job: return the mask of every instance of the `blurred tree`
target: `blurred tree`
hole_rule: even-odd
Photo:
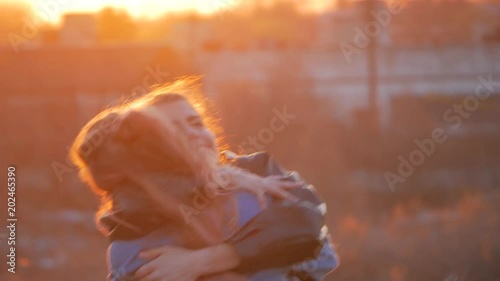
[[[136,35],[137,29],[137,25],[129,14],[124,10],[108,7],[100,11],[97,16],[98,31],[100,42],[106,42],[129,41],[134,40]]]
[[[233,50],[245,50],[254,47],[265,49],[285,49],[291,46],[303,46],[310,42],[313,26],[311,18],[301,13],[297,1],[291,0],[280,0],[278,1],[255,1],[248,5],[237,6],[237,8],[225,11],[223,15],[223,21],[218,18],[213,18],[210,24],[212,25],[214,30],[213,39],[210,43],[212,45],[221,45]]]
[[[274,40],[279,42],[294,43],[303,40],[302,36],[310,34],[307,31],[306,17],[300,14],[298,4],[294,1],[289,1],[281,0],[279,1],[275,1],[271,6],[264,8],[260,6],[253,11],[251,20],[248,24],[254,37],[261,40]]]

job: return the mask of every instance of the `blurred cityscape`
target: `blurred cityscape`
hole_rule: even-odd
[[[0,147],[4,166],[14,163],[18,172],[18,271],[15,277],[4,269],[0,274],[1,280],[104,280],[106,275],[106,240],[95,227],[93,217],[98,204],[97,197],[79,181],[76,169],[67,158],[68,147],[81,127],[99,111],[121,99],[146,93],[154,84],[169,82],[186,75],[201,75],[201,89],[213,102],[215,113],[221,120],[227,145],[234,151],[244,153],[267,149],[288,169],[298,171],[321,192],[329,207],[328,223],[343,264],[325,280],[365,281],[458,280],[500,281],[500,78],[500,1],[431,0],[393,1],[333,1],[330,8],[312,12],[301,9],[301,2],[290,0],[228,2],[221,1],[219,10],[211,14],[173,13],[157,18],[138,18],[119,8],[107,7],[98,12],[65,14],[60,24],[40,21],[31,7],[0,3],[0,85],[3,93],[0,108]],[[1,239],[0,250],[6,253],[7,245]],[[270,123],[277,119],[283,122],[278,128]]]

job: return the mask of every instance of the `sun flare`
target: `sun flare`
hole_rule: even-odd
[[[254,2],[247,0],[47,0],[0,0],[0,4],[5,3],[17,4],[26,3],[32,7],[33,11],[43,18],[54,23],[60,21],[64,13],[76,13],[95,12],[110,6],[124,9],[134,17],[143,17],[152,18],[160,16],[164,14],[173,12],[194,11],[205,14],[213,13],[230,9],[238,6],[250,4]],[[331,1],[323,0],[310,0],[304,2],[299,6],[302,8],[308,7],[313,10],[321,10],[328,6]],[[267,0],[271,2],[274,0]]]
[[[240,5],[243,0],[164,0],[160,1],[156,0],[87,0],[83,1],[71,0],[55,0],[51,1],[31,0],[0,0],[0,3],[11,3],[20,4],[21,2],[29,4],[35,12],[52,22],[56,22],[60,20],[61,16],[66,13],[71,13],[94,12],[101,10],[102,8],[110,6],[127,10],[132,15],[136,17],[156,17],[169,12],[195,11],[201,13],[212,13],[220,10],[233,8],[236,5]]]

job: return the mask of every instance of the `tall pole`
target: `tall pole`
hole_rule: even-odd
[[[368,77],[367,81],[368,85],[368,102],[372,116],[377,123],[373,125],[378,125],[379,120],[378,112],[377,99],[378,91],[377,93],[378,85],[377,62],[377,35],[370,38],[369,43],[367,47],[367,73]],[[377,5],[376,0],[366,0],[365,7],[365,26],[368,26],[368,22],[375,21],[371,11],[375,11]]]
[[[378,109],[377,94],[378,85],[377,62],[377,35],[373,36],[370,36],[368,45],[366,51],[367,65],[366,63],[367,71],[368,104],[368,109],[367,111],[369,118],[367,126],[369,139],[373,147],[380,147],[381,143],[380,135],[380,119]],[[365,27],[369,29],[370,22],[375,21],[375,20],[372,14],[377,8],[377,0],[366,0],[365,4]],[[382,167],[380,149],[373,149],[370,154],[373,167],[378,168]]]

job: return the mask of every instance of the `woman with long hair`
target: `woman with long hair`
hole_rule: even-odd
[[[228,152],[220,153],[221,147],[216,140],[217,126],[194,89],[192,79],[184,79],[163,87],[159,87],[146,95],[106,109],[85,125],[75,140],[70,151],[71,158],[80,169],[80,176],[101,198],[101,207],[97,214],[98,225],[111,241],[108,251],[109,280],[173,280],[177,281],[206,280],[319,280],[339,264],[329,240],[326,229],[323,225],[324,205],[310,185],[306,185],[296,174],[287,172],[266,153],[242,156]]]

